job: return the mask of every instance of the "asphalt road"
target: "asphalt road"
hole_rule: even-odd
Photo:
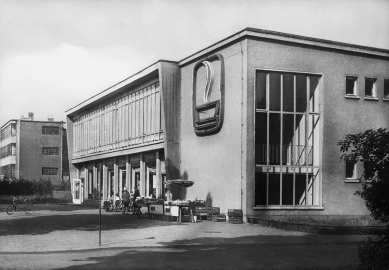
[[[102,247],[98,245],[98,210],[89,208],[70,206],[38,206],[38,211],[31,216],[19,213],[10,216],[0,211],[0,269],[165,269],[324,269],[354,269],[358,262],[357,247],[367,236],[344,236],[316,235],[298,232],[291,232],[253,225],[220,223],[205,221],[194,223],[180,223],[152,220],[143,215],[141,219],[131,215],[122,215],[118,213],[103,213]]]

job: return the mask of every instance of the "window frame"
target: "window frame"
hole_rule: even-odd
[[[371,100],[376,101],[380,100],[378,98],[377,88],[378,84],[378,79],[375,77],[366,76],[365,79],[364,84],[365,82],[364,89],[364,99],[367,100]],[[367,96],[366,92],[367,90],[367,81],[368,81],[371,80],[373,81],[372,90],[372,95]]]
[[[347,75],[346,73],[345,78],[345,92],[346,90],[345,96],[346,98],[355,99],[360,99],[359,92],[359,76],[355,75]],[[354,81],[353,94],[347,94],[347,82],[348,78],[352,78],[356,79]]]
[[[358,171],[358,162],[356,161],[346,161],[345,164],[345,182],[354,183],[359,183],[360,181]],[[353,163],[353,176],[351,177],[347,177],[347,164],[350,164],[348,163]]]
[[[389,100],[389,78],[387,77],[385,78],[383,78],[383,100],[388,102]],[[386,84],[387,86],[385,89],[385,81],[388,84]]]
[[[60,128],[57,126],[42,126],[42,134],[45,135],[59,135],[60,133]],[[47,130],[48,128],[50,131],[49,133]],[[55,131],[55,132],[53,131],[54,129]],[[57,132],[58,129],[58,134]]]
[[[57,167],[42,167],[42,176],[58,176],[59,168]],[[54,173],[45,173],[47,174],[43,173],[46,171],[47,172],[53,172],[51,171],[56,170],[56,171],[55,175]]]
[[[281,75],[290,74],[295,76],[302,75],[310,77],[314,77],[315,76],[320,77],[318,81],[318,89],[317,104],[313,105],[318,107],[313,111],[310,110],[311,103],[308,95],[307,97],[307,107],[305,112],[301,112],[297,111],[297,105],[294,103],[294,112],[289,112],[281,110],[277,113],[284,114],[305,115],[307,116],[312,115],[316,115],[321,119],[321,108],[320,99],[322,101],[324,74],[320,73],[270,69],[266,68],[254,68],[254,100],[253,104],[254,110],[254,131],[256,128],[256,115],[258,112],[267,113],[268,117],[270,113],[274,113],[277,111],[270,110],[269,90],[267,85],[266,94],[266,105],[265,109],[257,109],[257,72],[262,72],[267,73],[266,77],[267,79],[270,73],[280,73]],[[255,171],[258,172],[263,168],[267,167],[269,169],[274,167],[278,167],[282,170],[285,168],[293,169],[294,168],[306,168],[306,173],[307,180],[311,172],[317,171],[317,175],[313,174],[316,178],[317,182],[317,188],[314,201],[312,205],[307,204],[303,205],[295,204],[295,199],[293,199],[293,205],[269,205],[269,200],[268,196],[266,205],[258,205],[254,202],[253,210],[280,210],[284,209],[299,210],[303,209],[306,210],[324,210],[322,203],[322,173],[321,169],[322,165],[322,157],[319,155],[317,166],[309,165],[290,165],[286,164],[274,165],[269,164],[268,160],[266,164],[256,164],[256,157],[254,160]],[[322,153],[322,134],[319,132],[317,140],[319,153]],[[318,129],[322,130],[323,121],[319,121]],[[254,180],[254,191],[256,184],[256,180]],[[269,191],[269,187],[267,184],[267,195]],[[282,197],[282,190],[278,196]],[[309,88],[307,88],[307,95],[309,94]],[[280,188],[282,184],[282,180],[280,180]],[[283,102],[281,93],[281,104]],[[269,128],[269,123],[267,123],[267,128]],[[294,94],[294,98],[296,99],[296,94]],[[280,198],[280,203],[283,201]],[[284,173],[280,173],[281,176]],[[268,140],[268,145],[269,143],[269,137]]]
[[[60,151],[59,147],[42,147],[42,155],[45,156],[58,156],[60,155]]]

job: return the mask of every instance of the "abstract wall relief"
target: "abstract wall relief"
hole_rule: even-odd
[[[217,133],[221,128],[223,123],[224,111],[225,87],[224,60],[222,54],[214,54],[196,63],[193,70],[193,97],[192,95],[193,103],[193,125],[195,133],[199,136],[211,135]]]

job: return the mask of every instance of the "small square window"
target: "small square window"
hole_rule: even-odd
[[[346,77],[346,96],[357,96],[357,77],[347,76]]]
[[[376,87],[376,79],[372,78],[365,78],[365,97],[368,98],[377,98]]]
[[[357,163],[353,161],[346,161],[346,180],[357,180]]]
[[[389,79],[384,79],[384,97],[385,99],[389,99]]]

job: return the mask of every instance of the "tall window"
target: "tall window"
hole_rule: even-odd
[[[257,206],[318,206],[320,202],[319,194],[320,190],[319,167],[319,122],[320,118],[319,105],[319,86],[320,76],[304,74],[263,71],[259,70],[256,74],[256,110],[255,129],[256,161],[255,202]]]
[[[51,126],[43,126],[42,129],[42,134],[58,135],[59,133],[59,127]]]
[[[13,123],[9,125],[8,126],[1,130],[0,135],[0,140],[2,141],[9,137],[17,135],[16,134],[16,125],[17,124]]]
[[[0,149],[0,158],[4,158],[11,155],[16,155],[16,144],[14,143],[10,143],[12,144],[9,144],[5,146]]]

